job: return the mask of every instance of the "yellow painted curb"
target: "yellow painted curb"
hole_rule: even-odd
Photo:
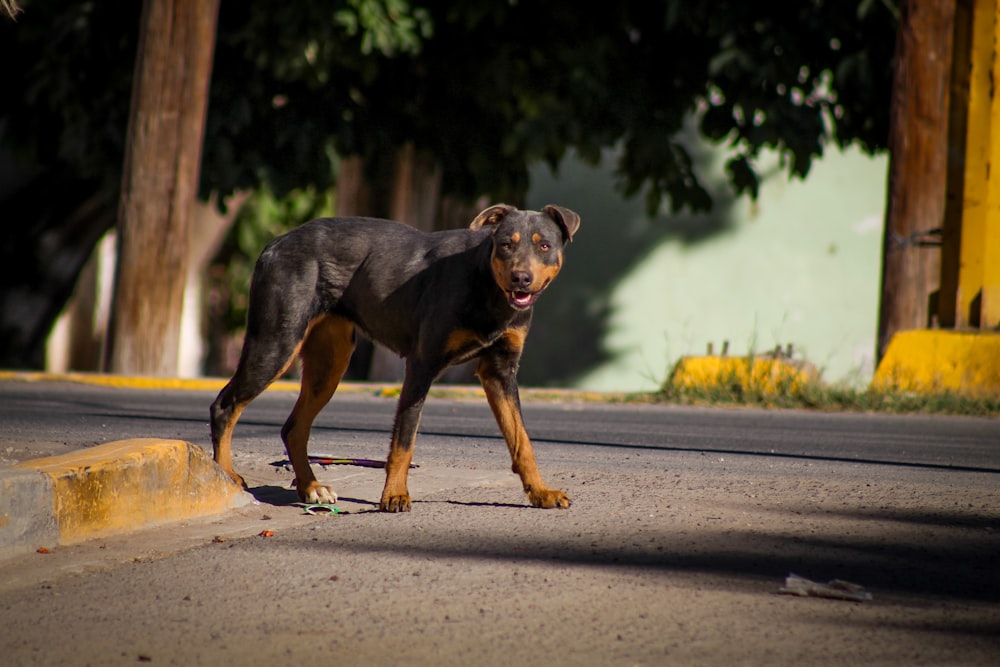
[[[0,381],[8,380],[26,382],[60,381],[116,388],[220,391],[228,380],[218,378],[178,378],[142,376],[129,376],[82,372],[52,373],[37,371],[0,370]],[[523,388],[519,390],[523,399],[530,400],[601,402],[620,399],[624,394],[553,388]],[[398,398],[402,385],[398,383],[352,381],[339,384],[337,394],[352,393],[369,394],[384,398]],[[479,385],[434,385],[431,391],[433,396],[446,399],[485,398],[485,393]],[[301,383],[297,380],[279,380],[270,385],[266,391],[299,391]]]
[[[69,544],[100,536],[124,532],[180,520],[212,515],[251,502],[251,498],[220,469],[203,449],[185,441],[146,438],[112,442],[64,455],[24,461],[14,466],[38,471],[50,478],[52,485],[53,510],[61,544]]]
[[[913,391],[923,393],[938,393],[947,391],[975,396],[1000,395],[1000,334],[989,332],[961,332],[938,330],[914,330],[895,333],[872,380],[872,387],[877,390]]]
[[[178,378],[143,376],[131,376],[81,372],[51,373],[36,371],[10,371],[0,370],[0,380],[14,380],[26,382],[61,381],[118,388],[155,389],[180,389],[220,391],[227,381],[220,378]],[[270,385],[269,389],[286,391],[299,389],[299,381],[278,381]]]
[[[728,385],[738,385],[746,389],[753,389],[766,394],[783,394],[799,390],[817,375],[810,367],[785,360],[766,357],[739,357],[699,356],[681,358],[676,364],[669,382],[674,389],[687,390],[707,390]]]

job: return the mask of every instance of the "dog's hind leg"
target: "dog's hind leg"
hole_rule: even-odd
[[[354,349],[354,325],[347,319],[335,316],[322,316],[311,323],[300,351],[302,362],[302,373],[300,394],[294,407],[282,429],[282,437],[296,476],[296,486],[300,498],[307,503],[336,503],[336,495],[330,487],[322,485],[318,482],[309,464],[307,448],[311,427],[314,419],[331,398],[345,373]]]
[[[222,388],[209,411],[210,422],[212,433],[212,446],[215,462],[237,483],[245,486],[243,479],[233,469],[232,447],[233,431],[244,409],[273,382],[282,376],[295,359],[296,346],[283,347],[271,354],[258,356],[254,351],[255,346],[249,337],[244,344],[240,360],[232,379]]]
[[[245,407],[286,371],[294,360],[300,344],[299,339],[280,335],[272,331],[262,331],[251,316],[237,369],[232,378],[220,392],[210,408],[210,426],[215,460],[222,469],[239,484],[245,485],[243,479],[233,470],[231,448],[232,432]]]
[[[232,432],[243,410],[253,397],[245,398],[237,398],[239,393],[238,386],[234,386],[236,376],[225,386],[212,404],[210,410],[210,427],[214,453],[213,458],[223,471],[241,486],[245,486],[244,479],[234,471],[232,464],[231,444]]]

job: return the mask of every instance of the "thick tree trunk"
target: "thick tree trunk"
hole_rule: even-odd
[[[406,144],[397,152],[390,210],[390,217],[407,223],[425,231],[435,231],[442,179],[441,170],[433,156],[416,150],[412,144]]]
[[[119,213],[119,252],[109,364],[112,372],[168,376],[177,373],[183,297],[187,275],[188,247],[196,195],[219,0],[144,0]]]
[[[365,163],[361,157],[356,155],[347,157],[341,159],[337,175],[335,215],[340,217],[363,216],[378,216],[372,205],[371,188],[365,174]]]
[[[955,8],[952,0],[904,0],[897,40],[889,141],[891,156],[883,256],[881,301],[877,347],[878,359],[882,358],[891,336],[900,330],[929,327],[935,310],[931,301],[940,281],[940,232],[944,219],[948,158],[949,89]]]
[[[441,170],[433,157],[415,149],[414,145],[406,144],[398,150],[392,160],[384,164],[375,183],[365,175],[366,165],[359,156],[346,157],[341,161],[338,178],[336,212],[338,216],[365,216],[386,217],[403,222],[426,231],[432,231],[436,228],[441,185]],[[361,377],[377,381],[399,381],[403,378],[404,362],[394,353],[379,345],[366,349],[367,345],[360,345],[349,370],[349,377]]]

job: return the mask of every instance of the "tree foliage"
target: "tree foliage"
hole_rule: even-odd
[[[702,134],[735,147],[729,171],[737,190],[756,192],[755,158],[764,147],[780,151],[791,174],[803,176],[828,142],[859,143],[869,151],[885,147],[895,19],[891,6],[871,0],[743,3],[634,0],[581,7],[576,2],[480,2],[372,0],[225,3],[221,10],[203,172],[203,191],[228,192],[269,182],[279,194],[297,187],[332,185],[331,154],[359,154],[374,161],[408,140],[438,156],[445,168],[445,192],[468,195],[524,193],[528,165],[543,159],[554,166],[570,146],[592,161],[607,147],[622,147],[618,173],[624,191],[633,195],[647,187],[652,201],[703,209],[710,202],[676,136],[687,116],[697,114]],[[25,92],[7,97],[0,110],[9,128],[4,144],[31,148],[42,163],[55,155],[115,188],[135,45],[136,3],[35,2],[27,3],[21,21],[1,27],[7,89]]]
[[[0,246],[0,367],[40,367],[44,362],[44,344],[49,329],[73,289],[76,277],[100,236],[114,224],[120,184],[137,43],[141,3],[120,1],[78,3],[67,0],[37,0],[23,3],[25,11],[17,22],[0,20],[0,83],[7,93],[0,98],[0,205],[3,234]],[[346,0],[340,3],[312,2],[329,24],[332,10],[337,9],[335,40],[347,39],[349,14],[358,13],[354,38],[397,52],[412,50],[418,42],[416,31],[426,32],[427,20],[415,11],[412,22],[407,22],[408,0]],[[245,97],[223,98],[233,87],[212,89],[213,105],[230,117],[246,109]],[[236,30],[258,30],[269,37],[276,26],[259,13],[255,24],[237,25]],[[280,146],[266,153],[279,161],[278,173],[284,171],[289,153]],[[215,162],[224,172],[243,158],[231,152],[229,159]],[[267,129],[259,122],[246,130],[261,133]],[[246,187],[262,184],[260,178],[241,181]],[[224,82],[232,73],[222,71],[218,78]],[[268,83],[245,82],[258,89]],[[292,157],[302,166],[301,151]],[[261,135],[273,147],[272,135]],[[163,276],[167,279],[183,280],[183,276]],[[380,21],[374,5],[383,9]],[[299,21],[302,12],[290,14]],[[316,144],[327,143],[322,135]]]
[[[754,164],[763,149],[777,150],[791,175],[803,177],[827,145],[857,143],[869,151],[886,147],[895,21],[891,0],[734,1],[634,0],[586,5],[567,0],[545,2],[474,0],[264,0],[221,5],[201,173],[201,195],[266,186],[278,197],[299,188],[329,189],[335,182],[336,156],[360,155],[372,171],[408,141],[441,163],[443,195],[520,200],[528,188],[528,167],[542,160],[555,167],[569,148],[593,162],[609,148],[617,149],[617,181],[626,195],[646,194],[648,208],[705,209],[712,201],[677,133],[694,116],[702,135],[732,147],[727,172],[736,191],[756,194],[759,178]],[[24,262],[24,246],[38,247],[46,230],[60,227],[86,200],[96,198],[113,208],[120,180],[140,3],[126,1],[25,0],[18,21],[0,20],[0,84],[7,93],[0,100],[0,160],[13,155],[15,167],[0,171],[0,206],[5,207],[4,226],[32,232],[5,246],[2,261]],[[32,207],[27,185],[72,182],[59,206]],[[63,280],[55,300],[69,294]],[[110,225],[106,215],[92,224]]]
[[[298,7],[285,10],[303,17],[293,30],[282,30],[277,40],[261,30],[237,30],[273,13],[254,2],[223,16],[219,74],[239,66],[241,75],[225,77],[235,88],[213,103],[213,135],[219,143],[207,175],[212,187],[224,190],[237,179],[232,162],[244,162],[243,186],[262,175],[282,188],[330,178],[325,152],[362,155],[372,166],[408,140],[439,158],[444,169],[444,193],[470,197],[485,193],[515,200],[528,188],[527,166],[541,160],[555,166],[569,147],[593,161],[608,147],[621,147],[617,176],[626,195],[646,191],[651,211],[666,199],[675,208],[705,209],[711,201],[677,135],[687,117],[696,115],[703,135],[734,147],[727,170],[737,191],[757,194],[755,161],[762,149],[778,150],[792,175],[804,176],[828,143],[859,143],[868,150],[885,148],[895,16],[886,4],[863,1],[857,4],[820,0],[803,3],[687,3],[679,1],[604,3],[581,9],[578,3],[463,3],[429,0],[423,4],[433,24],[433,36],[404,57],[367,56],[360,47],[333,34],[335,27]],[[266,154],[262,134],[283,151],[284,160]]]

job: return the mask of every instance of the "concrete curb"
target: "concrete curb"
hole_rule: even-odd
[[[41,547],[58,543],[59,532],[52,509],[52,483],[49,477],[33,470],[16,467],[0,467],[0,560],[33,550]]]
[[[252,502],[252,497],[225,475],[202,448],[184,441],[147,438],[112,442],[60,456],[28,460],[0,471],[0,559],[50,546],[72,544],[97,537],[127,532],[178,521],[214,515]]]

